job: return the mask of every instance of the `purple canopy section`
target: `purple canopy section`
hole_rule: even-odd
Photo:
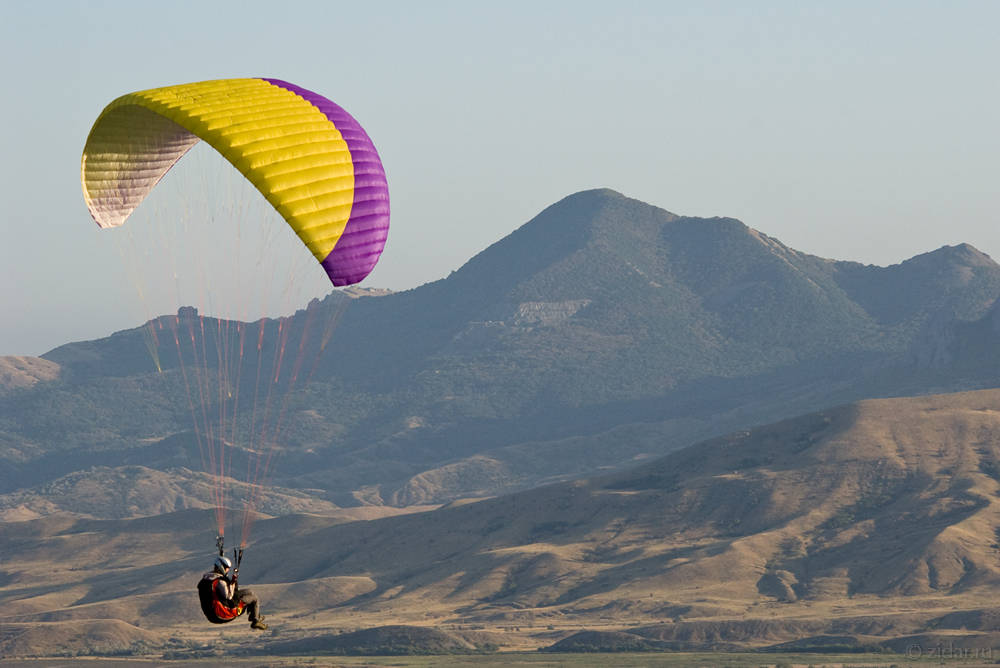
[[[369,274],[377,262],[387,238],[390,213],[388,187],[384,169],[373,143],[359,123],[341,107],[326,98],[306,89],[278,79],[262,78],[266,82],[294,93],[314,105],[337,127],[345,141],[351,154],[354,166],[354,198],[350,217],[340,238],[331,252],[321,263],[334,286],[345,286],[359,282]]]

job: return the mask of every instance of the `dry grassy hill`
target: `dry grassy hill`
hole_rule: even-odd
[[[614,632],[583,637],[661,647],[732,647],[853,641],[868,646],[918,634],[990,643],[1000,629],[1000,612],[990,604],[1000,584],[1000,389],[929,397],[865,401],[712,440],[626,472],[404,516],[354,522],[304,515],[260,520],[242,577],[262,596],[275,631],[253,637],[254,652],[272,645],[342,647],[328,638],[345,631],[401,624],[453,632],[473,630],[496,633],[488,643],[511,649],[547,646],[580,630]],[[221,630],[201,623],[192,585],[212,556],[208,511],[190,510],[143,519],[108,521],[57,516],[0,525],[5,555],[0,576],[0,645],[7,655],[43,652],[44,643],[29,645],[30,629],[117,619],[153,636],[135,637],[136,648],[215,649],[248,637],[244,623]]]
[[[95,467],[67,475],[39,487],[0,495],[0,521],[18,521],[59,513],[88,517],[102,517],[125,518],[157,515],[192,508],[214,508],[213,491],[214,480],[209,475],[180,468],[165,472],[141,466]],[[327,515],[337,514],[338,506],[302,491],[271,487],[261,494],[257,505],[263,513],[287,514],[299,512]],[[237,505],[253,491],[248,484],[232,484],[230,491]]]
[[[13,390],[28,388],[40,382],[49,381],[58,378],[60,371],[60,367],[57,363],[37,357],[19,356],[0,356],[0,396]]]

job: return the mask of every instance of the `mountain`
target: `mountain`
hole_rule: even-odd
[[[193,593],[194,578],[210,559],[198,509],[129,520],[87,520],[58,515],[0,525],[5,554],[0,581],[0,647],[16,647],[18,655],[47,652],[43,640],[50,629],[56,639],[98,622],[118,632],[117,651],[145,653],[169,650],[186,657],[242,651],[258,654],[365,651],[366,643],[414,643],[415,651],[470,651],[474,647],[576,649],[889,649],[903,652],[910,642],[982,649],[997,646],[1000,612],[990,601],[1000,581],[996,527],[1000,519],[1000,389],[924,397],[864,400],[717,438],[624,471],[409,515],[364,522],[296,514],[258,521],[241,578],[260,595],[275,632],[247,640],[241,627],[220,635],[190,622],[200,614]],[[77,639],[77,651],[94,654],[98,649]]]
[[[829,260],[796,251],[732,218],[685,218],[605,189],[567,196],[445,278],[403,293],[336,292],[289,318],[234,325],[187,309],[104,339],[63,345],[32,362],[39,370],[5,382],[0,398],[0,493],[28,492],[90,467],[139,466],[160,472],[199,468],[187,375],[224,377],[229,392],[251,398],[257,369],[285,390],[288,416],[273,471],[275,486],[309,491],[334,506],[435,504],[465,497],[488,496],[629,466],[710,437],[860,398],[987,388],[996,381],[981,365],[998,333],[985,325],[1000,294],[1000,266],[968,244],[942,248],[886,268]],[[236,330],[249,343],[238,374],[219,363]],[[189,347],[173,338],[196,330],[205,331],[200,366],[182,361]],[[977,357],[968,360],[961,337],[977,341]],[[237,418],[243,424],[254,421],[246,399]],[[233,442],[233,457],[245,457],[247,446]],[[205,398],[205,413],[218,412],[214,398]],[[104,517],[123,516],[110,507]]]

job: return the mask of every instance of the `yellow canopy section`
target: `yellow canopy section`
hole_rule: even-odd
[[[234,165],[266,198],[285,219],[320,262],[336,245],[351,215],[355,181],[354,167],[348,146],[335,124],[318,108],[295,93],[260,79],[227,79],[151,89],[125,95],[111,102],[97,119],[86,142],[81,164],[81,180],[86,204],[99,227],[120,226],[176,162],[198,141],[203,139]]]

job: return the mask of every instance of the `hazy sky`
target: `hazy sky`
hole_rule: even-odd
[[[133,90],[214,78],[258,76],[278,77],[315,90],[341,104],[364,125],[380,151],[389,179],[393,215],[389,241],[379,266],[362,285],[404,290],[442,277],[561,197],[585,189],[605,186],[679,214],[735,217],[799,250],[827,257],[887,265],[946,244],[967,242],[1000,259],[1000,233],[997,229],[1000,89],[998,85],[1000,2],[806,2],[540,2],[294,2],[147,2],[28,2],[0,1],[0,54],[5,65],[5,91],[0,109],[2,224],[0,291],[0,354],[40,354],[64,342],[100,337],[141,323],[119,250],[90,220],[79,187],[80,154],[90,126],[107,101]],[[175,305],[154,304],[151,308],[169,313]]]

